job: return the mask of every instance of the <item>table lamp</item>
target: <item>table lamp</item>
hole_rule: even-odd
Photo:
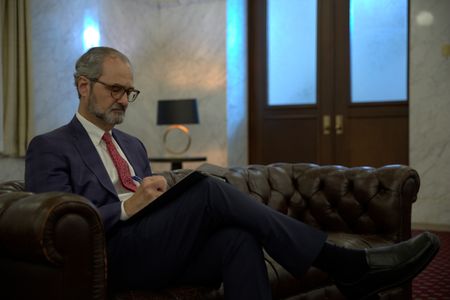
[[[199,122],[197,103],[197,99],[175,99],[173,100],[158,100],[157,109],[157,125],[171,125],[164,131],[163,141],[165,148],[169,153],[176,154],[183,154],[188,150],[191,144],[191,137],[189,133],[189,129],[184,124],[198,124]],[[167,143],[169,134],[174,132],[175,130],[180,132],[187,137],[187,143],[180,149],[173,149]]]

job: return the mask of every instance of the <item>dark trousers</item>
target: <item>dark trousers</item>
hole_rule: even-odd
[[[320,251],[327,237],[324,233],[259,203],[249,196],[242,193],[229,184],[210,178],[205,178],[176,199],[152,213],[123,223],[108,238],[108,263],[110,283],[116,288],[156,289],[163,288],[171,284],[216,285],[223,281],[226,299],[272,299],[261,247],[265,249],[269,255],[295,276],[300,276],[309,268]]]

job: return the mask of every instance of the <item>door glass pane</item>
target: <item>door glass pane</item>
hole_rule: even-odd
[[[350,0],[350,16],[351,98],[353,103],[370,102],[402,101],[407,100],[407,70],[408,32],[408,0]]]
[[[317,12],[317,0],[267,0],[267,47],[268,55],[267,59],[268,73],[268,101],[269,105],[283,105],[316,104],[316,76]]]

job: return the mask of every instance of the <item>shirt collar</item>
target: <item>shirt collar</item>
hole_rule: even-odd
[[[104,130],[98,127],[87,119],[77,112],[76,111],[76,116],[77,118],[80,122],[87,132],[94,145],[99,145],[105,132]],[[111,134],[111,131],[108,132]]]

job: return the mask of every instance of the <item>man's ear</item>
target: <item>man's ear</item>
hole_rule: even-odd
[[[91,86],[90,83],[89,78],[88,80],[85,76],[81,76],[78,78],[77,85],[77,89],[81,99],[81,97],[86,97],[89,95]]]

